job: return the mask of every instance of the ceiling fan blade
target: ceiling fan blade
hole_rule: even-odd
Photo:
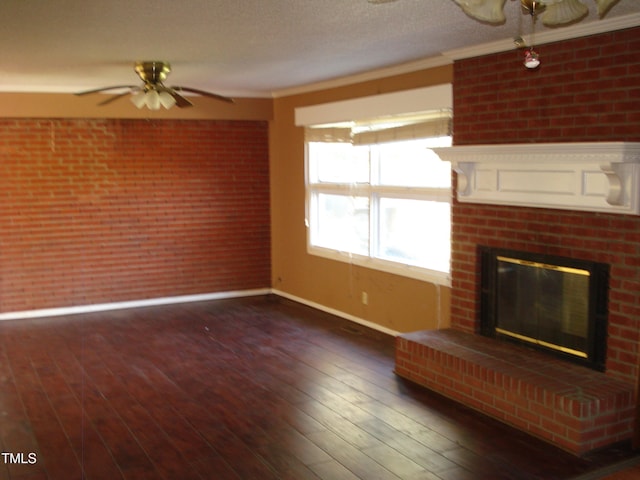
[[[165,88],[165,91],[169,93],[175,100],[176,102],[176,106],[180,108],[192,107],[193,103],[178,93],[176,92],[174,88]]]
[[[107,105],[125,96],[129,95],[133,92],[131,91],[127,91],[116,95],[111,96],[105,100],[104,100],[96,105],[101,106]]]
[[[172,89],[176,91],[183,91],[197,94],[203,96],[209,97],[229,103],[235,103],[233,99],[228,97],[213,93],[193,88],[190,87],[174,86]]]
[[[98,88],[74,93],[75,95],[80,96],[95,93],[103,92],[111,90],[121,89],[126,88],[133,89],[137,89],[140,87],[129,85],[121,85],[119,86],[114,86]]]

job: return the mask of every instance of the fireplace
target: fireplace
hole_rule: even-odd
[[[476,275],[482,286],[474,288],[474,296],[479,302],[483,334],[455,327],[406,333],[397,336],[395,370],[396,374],[578,455],[629,440],[633,434],[636,405],[634,383],[621,380],[610,374],[610,364],[616,365],[615,336],[613,346],[607,345],[608,321],[614,322],[618,317],[608,313],[609,265],[600,262],[498,248],[475,247],[481,267]],[[611,353],[604,373],[607,347]]]
[[[579,259],[479,246],[481,269],[481,333],[486,336],[519,343],[538,349],[597,370],[604,371],[606,354],[608,281],[609,268],[606,264]]]

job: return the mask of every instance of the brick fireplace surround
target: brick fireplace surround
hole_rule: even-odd
[[[454,202],[452,217],[452,284],[451,329],[434,332],[415,332],[398,337],[395,372],[579,455],[632,437],[634,424],[635,388],[640,360],[640,216]],[[533,72],[522,67],[521,52],[512,51],[454,62],[454,145],[522,143],[640,141],[640,27],[539,46],[542,65]],[[478,245],[581,258],[606,263],[611,266],[606,371],[601,373],[479,336],[479,282]]]

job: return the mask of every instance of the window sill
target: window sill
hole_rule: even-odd
[[[309,254],[340,262],[347,263],[374,270],[380,271],[448,287],[451,287],[451,280],[450,273],[413,266],[398,263],[370,257],[313,246],[308,246],[307,251]]]

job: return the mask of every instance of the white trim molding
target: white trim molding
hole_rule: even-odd
[[[581,143],[514,144],[462,146],[433,149],[443,161],[450,161],[458,176],[457,199],[462,202],[511,205],[640,215],[640,142],[586,142]]]
[[[115,310],[165,305],[183,303],[196,302],[253,296],[266,295],[272,293],[270,288],[233,291],[188,295],[118,302],[62,307],[12,312],[0,313],[0,321],[60,316],[76,314],[91,313]]]
[[[99,304],[53,308],[14,312],[0,313],[0,321],[20,320],[99,312],[175,304],[207,301],[273,294],[356,323],[394,337],[401,333],[380,325],[323,305],[287,293],[276,289],[268,288],[257,289],[198,294],[139,300]]]
[[[273,99],[345,86],[373,80],[449,65],[459,60],[508,51],[517,49],[512,37],[499,40],[445,51],[423,59],[382,68],[347,76],[310,84],[277,90],[270,92]],[[584,22],[566,27],[550,29],[536,33],[535,44],[539,45],[636,27],[640,25],[640,12],[589,22]],[[525,35],[524,39],[527,44],[533,43],[531,37]]]
[[[550,43],[567,40],[640,26],[640,13],[635,13],[611,18],[590,22],[585,22],[562,28],[555,28],[535,33],[535,43],[537,46]],[[445,51],[442,53],[444,57],[449,58],[453,61],[487,55],[516,49],[513,39],[509,38],[462,48]],[[527,46],[533,42],[530,36],[525,36],[524,39]]]
[[[276,289],[272,289],[273,294],[310,307],[353,322],[391,336],[396,337],[401,333],[373,322],[371,322],[361,318],[323,305],[297,296]]]
[[[336,124],[358,120],[368,120],[376,118],[420,112],[442,110],[453,108],[453,90],[451,82],[415,89],[388,93],[333,102],[300,107],[295,109],[295,126],[306,126]]]
[[[355,84],[414,72],[453,64],[453,59],[438,54],[438,55],[418,60],[390,66],[347,76],[319,82],[278,90],[272,92],[272,97],[277,98],[341,87]]]

